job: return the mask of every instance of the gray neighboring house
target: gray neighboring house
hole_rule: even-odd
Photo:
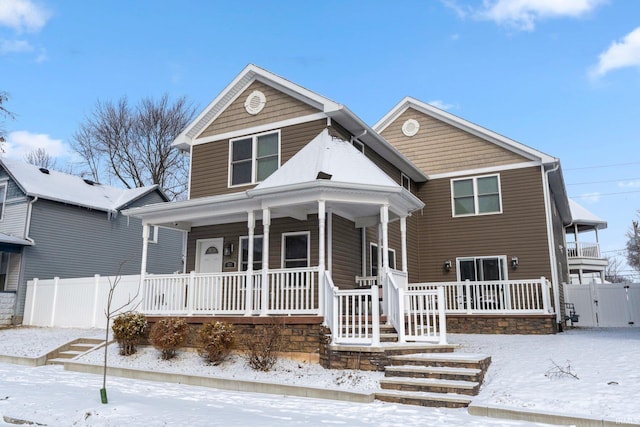
[[[89,277],[95,275],[140,274],[143,237],[141,220],[120,215],[121,210],[155,203],[168,202],[167,198],[157,185],[132,189],[121,189],[100,184],[80,177],[42,168],[14,160],[0,159],[0,325],[22,323],[25,301],[27,282],[34,278],[47,279],[55,277],[66,278]],[[164,273],[183,272],[183,232],[173,230],[150,227],[147,272],[159,274]]]

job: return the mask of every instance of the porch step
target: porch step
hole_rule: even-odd
[[[480,384],[478,382],[454,380],[423,378],[391,377],[380,380],[381,388],[387,390],[396,390],[412,392],[416,391],[420,392],[449,393],[465,395],[475,395],[478,393]]]
[[[384,366],[385,378],[380,380],[381,387],[384,391],[376,394],[376,398],[384,401],[425,406],[432,406],[458,408],[468,406],[471,401],[471,396],[477,395],[491,360],[489,356],[478,354],[453,353],[454,346],[440,346],[442,350],[450,350],[446,352],[418,352],[388,356],[391,366]]]
[[[415,405],[419,406],[457,408],[463,408],[468,406],[472,400],[469,396],[450,393],[449,394],[441,393],[419,392],[407,392],[392,390],[386,390],[382,392],[375,393],[375,398],[382,401],[394,403]]]
[[[63,364],[68,361],[95,349],[103,344],[104,340],[96,339],[80,338],[64,345],[53,351],[47,354],[46,364],[54,365],[59,364]]]

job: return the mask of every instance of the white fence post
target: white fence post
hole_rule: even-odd
[[[96,327],[97,317],[99,290],[100,292],[100,276],[101,275],[97,274],[94,277],[95,280],[94,285],[94,296],[92,312],[92,318],[91,325],[94,329]],[[108,329],[108,324],[107,327]]]
[[[195,301],[195,271],[190,271],[189,278],[187,288],[187,315],[192,317]]]
[[[52,302],[52,310],[51,315],[50,326],[53,327],[54,325],[57,301],[58,290],[59,282],[59,277],[54,277],[54,292]]]
[[[33,281],[33,285],[32,300],[30,318],[30,325],[33,325],[35,309],[36,305],[37,291],[38,278],[34,278]]]
[[[467,314],[472,314],[471,305],[471,291],[470,280],[466,278],[465,283],[466,303],[466,310]]]
[[[445,303],[445,294],[443,286],[437,286],[437,295],[438,301],[437,301],[439,320],[439,334],[440,338],[438,343],[442,345],[447,345],[447,330],[446,326]]]
[[[397,294],[398,298],[397,306],[398,314],[398,320],[399,318],[398,325],[399,328],[398,333],[398,342],[402,343],[406,343],[405,318],[405,293],[404,289],[400,287]]]
[[[379,293],[378,286],[371,286],[372,312],[372,345],[376,346],[380,344],[380,326]]]
[[[551,286],[550,285],[547,281],[543,275],[540,279],[542,296],[543,298],[543,310],[547,313],[551,313],[550,304],[550,290]]]

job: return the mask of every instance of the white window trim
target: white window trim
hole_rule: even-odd
[[[0,200],[0,204],[2,208],[0,212],[0,221],[4,221],[4,215],[6,208],[6,204],[8,188],[8,181],[2,181],[4,182],[0,182],[0,187],[4,187],[4,194],[2,200]]]
[[[277,134],[278,140],[278,146],[277,153],[278,159],[277,161],[279,169],[281,165],[281,132],[279,128],[278,130],[271,130],[259,133],[234,138],[229,140],[228,169],[228,188],[233,188],[257,184],[257,183],[261,182],[256,180],[257,174],[257,141],[260,136],[271,134]],[[233,144],[235,141],[248,139],[252,139],[251,177],[251,182],[232,185],[232,174],[233,170],[232,166],[233,152]]]
[[[155,225],[150,225],[149,228],[150,233],[149,234],[148,239],[148,243],[158,244],[159,227]]]
[[[375,242],[370,242],[369,261],[369,266],[368,270],[370,275],[373,275],[373,256],[374,250],[377,254],[378,250],[378,246]],[[393,265],[389,265],[390,270],[391,269],[396,269],[397,263],[396,250],[392,248],[387,248],[388,252],[393,253]]]
[[[451,209],[452,217],[456,218],[460,217],[479,216],[501,214],[503,213],[502,196],[501,183],[500,174],[490,174],[486,175],[482,175],[469,177],[450,179]],[[478,193],[477,184],[477,180],[481,178],[485,178],[487,177],[496,177],[497,181],[499,201],[499,210],[494,212],[479,213]],[[474,213],[466,214],[455,214],[455,200],[454,183],[458,181],[464,181],[467,180],[472,180],[474,204]]]
[[[243,240],[247,240],[247,243],[249,237],[246,235],[242,236],[239,236],[238,243],[238,271],[242,271],[242,265],[244,261],[243,259],[242,242]],[[255,243],[255,239],[262,238],[263,238],[263,235],[254,235],[254,253],[256,248]],[[261,263],[262,266],[263,264],[264,259]],[[254,258],[254,265],[255,263],[256,262]]]
[[[411,178],[405,174],[403,173],[401,173],[401,177],[400,184],[401,186],[409,191],[411,191]],[[406,179],[408,183],[408,187],[404,187],[404,183],[405,179]]]
[[[282,233],[281,242],[281,268],[286,268],[285,266],[286,246],[285,248],[286,236],[304,235],[308,236],[307,237],[307,267],[309,267],[311,263],[311,249],[310,251],[311,245],[310,231],[301,231],[299,232],[290,232]]]
[[[508,270],[507,255],[495,255],[493,256],[476,256],[462,257],[456,258],[456,270],[457,278],[458,282],[462,281],[461,276],[460,261],[473,261],[475,266],[476,260],[487,259],[499,259],[501,264],[504,277],[500,280],[508,281]],[[476,275],[476,281],[484,281],[482,280],[477,280],[477,273]]]

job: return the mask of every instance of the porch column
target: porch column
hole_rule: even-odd
[[[332,229],[332,211],[330,207],[326,211],[326,235],[327,233],[326,239],[327,243],[326,247],[327,251],[326,257],[327,261],[327,270],[332,272],[332,234],[333,236]]]
[[[408,273],[407,258],[407,250],[406,227],[406,217],[402,216],[400,219],[401,242],[402,270],[404,273]]]
[[[262,216],[263,230],[262,266],[262,272],[261,283],[262,287],[261,296],[261,316],[266,316],[268,311],[269,274],[268,276],[269,264],[269,230],[271,221],[269,208],[264,208]]]
[[[318,228],[319,226],[318,261],[318,287],[319,291],[318,296],[319,312],[320,316],[324,315],[324,290],[325,282],[324,284],[325,264],[325,232],[326,210],[326,204],[324,200],[318,200]]]
[[[253,277],[253,267],[254,239],[255,219],[255,215],[253,211],[249,211],[248,214],[248,249],[246,278],[245,311],[245,316],[249,316],[252,314],[253,298],[253,285],[252,281]]]
[[[367,227],[362,227],[361,232],[361,249],[362,253],[361,260],[361,275],[364,277],[368,275],[367,272],[368,272],[367,267]]]
[[[141,276],[141,283],[143,283],[145,277],[147,264],[148,250],[148,240],[149,232],[150,228],[148,224],[144,224],[142,233],[143,233],[142,257],[141,262],[141,268],[140,272]]]
[[[389,314],[388,300],[389,302],[388,293],[388,284],[386,279],[389,269],[389,261],[388,238],[388,205],[383,205],[380,209],[380,215],[382,236],[382,272],[383,278],[382,282],[383,288],[383,314]]]

